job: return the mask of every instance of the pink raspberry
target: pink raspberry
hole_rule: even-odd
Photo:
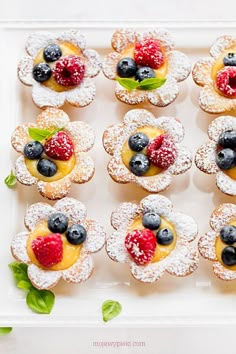
[[[219,91],[220,91],[225,95],[231,97],[236,96],[236,67],[230,66],[226,66],[217,73],[216,82],[217,87]]]
[[[57,83],[64,86],[72,86],[79,85],[83,79],[84,78],[85,70],[85,65],[80,57],[73,55],[68,55],[70,56],[63,57],[57,61],[54,68],[53,69],[53,76]]]
[[[147,147],[147,154],[151,162],[156,166],[160,168],[166,169],[171,166],[174,162],[176,158],[177,154],[175,143],[173,139],[170,135],[166,134],[162,134],[157,137],[150,142]]]

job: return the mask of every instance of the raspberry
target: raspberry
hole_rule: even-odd
[[[63,242],[60,234],[56,233],[55,234],[51,234],[45,237],[40,236],[33,240],[32,243],[32,249],[34,253],[36,258],[42,266],[48,268],[62,261],[63,255]]]
[[[137,43],[136,43],[134,51],[134,59],[137,65],[143,66],[147,66],[153,69],[158,69],[164,62],[164,56],[160,46],[160,42],[154,39],[146,39],[142,41]]]
[[[66,86],[79,85],[83,79],[85,71],[85,66],[81,58],[73,55],[68,56],[64,57],[57,61],[53,69],[53,76],[57,83],[61,85]]]
[[[154,165],[163,169],[167,169],[171,165],[173,164],[176,158],[177,154],[175,143],[172,137],[167,134],[162,134],[157,137],[150,142],[147,147],[147,154],[150,160]]]
[[[135,230],[130,232],[126,235],[125,242],[125,246],[127,250],[131,256],[134,260],[136,264],[140,265],[144,265],[151,261],[154,255],[156,246],[156,238],[153,232],[149,229],[146,229],[142,230]]]
[[[72,155],[74,151],[74,147],[70,137],[69,138],[68,134],[63,131],[58,131],[53,137],[46,141],[46,142],[44,146],[44,150],[47,155],[48,156],[54,159],[65,161],[69,160],[69,159]]]
[[[216,82],[217,88],[224,94],[229,97],[236,96],[236,67],[230,66],[226,66],[217,73]]]

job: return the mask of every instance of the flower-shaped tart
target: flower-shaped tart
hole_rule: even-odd
[[[112,225],[116,231],[107,237],[106,246],[107,253],[112,260],[122,263],[128,263],[132,274],[136,279],[145,282],[154,282],[160,279],[165,272],[177,276],[187,276],[198,268],[198,252],[190,244],[196,237],[198,231],[197,226],[192,217],[176,212],[172,212],[172,205],[170,200],[163,196],[155,195],[150,195],[141,200],[139,205],[129,202],[123,203],[112,213],[111,220]]]
[[[16,160],[15,167],[15,172],[17,180],[21,183],[28,186],[37,185],[38,191],[45,197],[49,199],[59,199],[67,195],[70,190],[72,182],[77,183],[84,183],[88,181],[92,178],[94,171],[94,164],[92,158],[85,153],[93,146],[95,138],[94,131],[90,126],[83,122],[70,122],[68,115],[63,111],[56,108],[48,108],[38,115],[35,123],[26,123],[16,128],[12,136],[11,140],[13,148],[22,155]]]
[[[111,42],[113,49],[116,51],[108,54],[103,63],[103,72],[108,79],[117,80],[115,91],[116,97],[123,102],[129,104],[138,104],[147,101],[156,106],[166,106],[175,100],[179,92],[179,87],[178,82],[185,80],[189,75],[191,68],[190,63],[186,55],[181,52],[174,50],[174,43],[171,34],[163,29],[151,30],[142,34],[130,29],[120,29],[113,34]]]
[[[199,104],[202,109],[210,113],[222,113],[236,108],[236,37],[226,35],[220,37],[215,41],[210,50],[210,57],[206,57],[195,63],[193,70],[193,78],[196,84],[203,87],[200,92]]]
[[[108,164],[108,171],[113,180],[119,183],[125,183],[132,182],[136,183],[148,191],[153,192],[159,192],[164,190],[170,185],[173,175],[181,174],[188,170],[191,166],[192,160],[191,152],[185,147],[180,144],[184,136],[184,131],[183,126],[178,120],[168,117],[163,117],[155,118],[153,114],[146,110],[142,109],[135,109],[128,112],[124,117],[123,123],[111,126],[106,129],[103,136],[103,143],[105,149],[112,157]]]
[[[26,45],[26,50],[28,55],[21,60],[18,66],[18,76],[21,82],[32,87],[32,97],[35,104],[41,108],[46,106],[59,107],[66,102],[78,107],[82,107],[91,103],[95,96],[96,90],[94,82],[91,78],[97,75],[101,68],[100,58],[97,52],[91,49],[86,49],[86,42],[84,36],[79,32],[75,30],[64,32],[57,36],[51,33],[45,32],[39,32],[31,34],[27,40]]]
[[[222,116],[215,119],[208,127],[208,133],[210,140],[199,148],[195,156],[195,163],[200,170],[208,174],[216,174],[216,182],[217,186],[223,193],[235,196],[236,194],[236,119],[231,116]]]
[[[205,258],[213,262],[213,270],[216,276],[223,280],[232,280],[236,279],[236,204],[224,203],[214,210],[210,218],[210,225],[213,230],[208,232],[200,238],[198,245],[200,254]]]
[[[28,264],[28,275],[33,285],[39,289],[48,289],[56,285],[60,278],[73,283],[79,283],[86,280],[91,276],[94,266],[93,260],[90,254],[99,251],[103,246],[105,242],[105,232],[103,227],[98,223],[90,219],[86,219],[86,208],[82,203],[72,198],[64,198],[59,201],[53,207],[45,203],[40,203],[32,204],[26,212],[24,220],[27,231],[17,234],[13,239],[11,246],[12,253],[16,260],[23,263]]]

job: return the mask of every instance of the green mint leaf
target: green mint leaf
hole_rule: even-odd
[[[134,79],[125,78],[121,78],[117,77],[116,79],[119,83],[120,85],[129,90],[132,90],[137,88],[138,87],[140,83],[139,82],[134,80]]]
[[[18,262],[11,262],[13,263],[9,264],[9,268],[10,268],[13,274],[13,276],[16,282],[16,283],[18,287],[18,283],[22,281],[26,282],[30,282],[30,281],[28,277],[27,271],[28,267],[26,264]]]
[[[139,83],[139,88],[143,90],[152,90],[161,87],[166,81],[166,79],[164,77],[163,79],[159,78],[148,78],[146,79],[145,79],[140,82]]]
[[[16,177],[13,172],[12,169],[10,173],[4,180],[5,184],[10,188],[16,185],[17,181]]]
[[[12,327],[0,327],[0,336],[6,335],[10,333],[12,331]]]
[[[122,308],[121,304],[117,301],[111,300],[106,300],[102,305],[102,309],[103,321],[106,322],[111,320],[115,317],[119,315],[122,309]]]
[[[28,280],[29,281],[24,280],[20,280],[17,284],[17,286],[18,288],[23,290],[28,291],[32,288],[32,285],[30,281]]]
[[[39,290],[35,288],[31,288],[28,294],[27,295],[26,301],[29,308],[33,310],[34,312],[42,314],[50,314],[51,311],[54,305],[55,299],[55,294],[48,290]]]
[[[30,127],[28,130],[29,136],[33,139],[37,141],[40,141],[45,140],[49,138],[58,132],[63,130],[63,128],[55,128],[55,129],[51,131],[46,129],[34,128]]]

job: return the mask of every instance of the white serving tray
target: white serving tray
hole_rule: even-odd
[[[24,230],[23,218],[27,205],[40,201],[45,201],[36,191],[36,187],[25,187],[18,184],[15,190],[8,189],[3,181],[13,166],[17,155],[11,147],[10,138],[15,126],[26,121],[34,121],[40,111],[31,101],[31,88],[22,85],[17,79],[16,70],[17,63],[24,54],[24,46],[26,38],[32,31],[43,30],[50,30],[54,32],[74,28],[80,29],[86,35],[88,48],[96,48],[102,56],[110,51],[110,41],[113,31],[118,27],[133,27],[142,30],[152,27],[165,27],[173,33],[176,41],[176,47],[186,53],[193,62],[208,54],[208,49],[217,36],[225,34],[235,34],[236,22],[134,22],[112,22],[38,21],[22,21],[12,22],[6,21],[0,23],[0,98],[1,114],[0,145],[0,194],[1,198],[0,209],[1,236],[0,251],[0,326],[109,326],[114,327],[200,325],[209,325],[236,324],[236,282],[224,282],[217,279],[213,274],[211,263],[201,258],[199,268],[192,276],[181,278],[166,275],[155,285],[142,284],[132,278],[127,265],[118,264],[110,260],[104,250],[95,256],[95,271],[90,280],[83,284],[73,285],[62,282],[52,290],[56,293],[56,302],[51,315],[36,315],[25,305],[25,293],[16,288],[8,264],[13,261],[10,251],[10,244],[13,235]],[[79,199],[86,204],[89,216],[100,221],[106,228],[109,234],[112,230],[109,219],[112,211],[121,202],[139,200],[148,194],[136,185],[118,185],[107,174],[106,165],[109,159],[102,147],[102,133],[108,125],[120,122],[126,112],[134,107],[118,102],[114,95],[114,82],[108,80],[101,74],[96,78],[97,92],[95,101],[89,107],[78,109],[67,105],[63,107],[73,120],[82,120],[92,125],[96,132],[96,144],[92,151],[96,166],[95,177],[87,184],[73,187],[70,195]],[[212,210],[222,202],[234,202],[235,198],[222,195],[215,186],[214,176],[209,176],[202,173],[193,165],[190,171],[180,176],[176,176],[170,188],[163,194],[171,198],[176,211],[184,212],[193,216],[199,225],[199,236],[209,229],[208,222]],[[138,106],[151,110],[156,116],[165,115],[178,117],[185,126],[186,135],[184,142],[194,152],[207,138],[207,127],[215,116],[204,113],[198,106],[199,87],[194,84],[191,75],[181,86],[181,91],[176,102],[165,108],[155,108],[149,105]],[[114,299],[120,301],[123,307],[121,315],[112,321],[104,325],[100,310],[102,302],[108,299]]]

